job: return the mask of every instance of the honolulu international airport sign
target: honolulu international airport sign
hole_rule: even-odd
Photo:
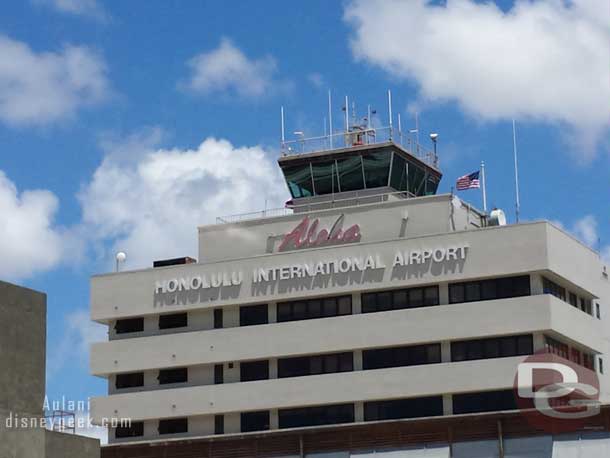
[[[456,262],[465,261],[468,254],[468,243],[458,245],[440,246],[402,251],[396,251],[392,259],[385,259],[379,254],[373,254],[350,256],[339,258],[323,259],[264,267],[257,267],[252,269],[252,284],[308,278],[314,278],[319,276],[386,269],[389,265],[392,269],[413,266],[431,266],[449,262]],[[159,280],[155,281],[155,293],[160,294],[239,286],[243,283],[244,275],[242,271],[220,272],[209,273]]]

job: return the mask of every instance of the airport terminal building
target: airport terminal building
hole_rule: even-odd
[[[610,286],[606,269],[598,253],[547,221],[505,225],[452,194],[436,194],[441,175],[435,153],[423,153],[409,145],[354,135],[348,146],[311,152],[287,150],[278,161],[292,196],[288,210],[222,218],[216,224],[199,227],[199,259],[181,258],[157,262],[153,268],[94,276],[91,283],[91,319],[109,326],[109,340],[92,346],[91,373],[108,380],[108,396],[92,400],[93,418],[132,418],[132,425],[108,431],[110,444],[101,452],[104,457],[320,456],[383,455],[417,457],[470,457],[477,446],[491,450],[475,456],[561,457],[561,446],[574,451],[590,442],[610,452],[610,413],[604,408],[579,431],[566,438],[530,427],[519,412],[512,387],[519,364],[531,354],[547,351],[597,374],[602,404],[608,402],[609,386],[607,363]],[[509,454],[528,443],[551,454]]]

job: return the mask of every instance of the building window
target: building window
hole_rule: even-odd
[[[460,361],[506,357],[529,355],[533,354],[533,339],[532,335],[521,335],[517,336],[510,336],[504,337],[451,342],[451,357],[454,362]]]
[[[550,294],[564,301],[567,299],[566,293],[566,289],[562,287],[556,283],[544,277],[543,278],[543,294]]]
[[[242,382],[260,380],[264,380],[269,379],[269,365],[268,360],[263,360],[259,361],[245,362],[240,363],[240,379]]]
[[[513,410],[517,409],[515,397],[513,390],[503,390],[499,391],[493,391],[478,393],[453,394],[453,414],[464,414],[482,412]]]
[[[590,354],[586,353],[583,353],[583,366],[593,371],[594,369],[594,356]]]
[[[572,348],[571,351],[571,361],[579,365],[581,365],[582,364],[581,353],[578,349],[574,348]]]
[[[223,328],[223,310],[221,309],[214,309],[214,328],[217,329]]]
[[[188,326],[188,313],[177,313],[175,314],[160,315],[158,324],[160,329],[171,329],[184,327]]]
[[[263,431],[270,429],[270,416],[269,411],[258,411],[254,412],[249,412],[241,413],[241,432]]]
[[[135,437],[140,437],[144,435],[144,422],[131,422],[130,426],[120,426],[116,427],[115,432],[115,438],[119,439]]]
[[[596,308],[596,315],[597,319],[601,319],[601,313],[600,304],[598,303],[595,304]]]
[[[352,312],[352,300],[351,296],[340,296],[333,297],[277,303],[277,321],[282,322],[311,319],[344,315],[350,315]]]
[[[425,287],[385,291],[362,294],[362,313],[366,313],[429,306],[439,305],[439,290],[437,285]]]
[[[604,374],[603,358],[602,360],[601,356],[599,359],[598,357],[598,362],[599,372],[600,374]]]
[[[117,334],[141,332],[144,330],[144,318],[132,318],[130,319],[126,319],[116,320],[114,328]]]
[[[176,369],[164,369],[159,371],[158,380],[160,385],[167,384],[184,383],[188,382],[188,368],[178,368]]]
[[[159,421],[158,432],[161,435],[177,434],[184,433],[188,433],[188,418],[179,418],[177,419],[168,419]]]
[[[439,416],[443,415],[443,401],[442,396],[430,397],[369,402],[364,402],[364,421],[374,421],[394,419],[424,417]]]
[[[581,307],[580,307],[582,311],[590,315],[592,315],[592,301],[587,299],[581,298],[580,303],[581,303]]]
[[[262,305],[244,306],[240,307],[240,326],[244,326],[266,324],[268,323],[268,307],[267,303]]]
[[[500,299],[527,296],[531,294],[530,281],[529,274],[523,276],[519,276],[498,278],[451,284],[449,286],[449,303],[458,303]]]
[[[354,422],[354,404],[339,404],[335,405],[302,408],[290,409],[282,409],[278,411],[279,425],[279,429],[289,428],[335,424]]]
[[[363,370],[406,366],[439,363],[441,362],[441,348],[440,344],[430,344],[426,345],[408,346],[367,350],[363,351]]]
[[[319,374],[343,372],[353,371],[353,355],[350,351],[343,353],[339,353],[305,357],[283,358],[278,360],[278,378],[305,376]]]
[[[214,418],[214,426],[215,426],[214,430],[214,434],[224,434],[224,415],[215,415]]]
[[[214,367],[214,383],[216,384],[220,384],[224,383],[224,368],[223,364],[216,364]]]
[[[569,349],[567,345],[545,335],[545,346],[547,353],[554,354],[561,357],[565,359],[569,359]]]
[[[117,374],[115,380],[115,387],[118,389],[123,389],[136,387],[140,387],[144,386],[144,376],[143,372],[136,372],[134,373]]]

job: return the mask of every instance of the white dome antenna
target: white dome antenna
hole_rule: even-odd
[[[120,270],[120,265],[125,262],[125,261],[127,257],[126,253],[122,251],[118,251],[115,256],[116,264],[116,272],[119,272]]]

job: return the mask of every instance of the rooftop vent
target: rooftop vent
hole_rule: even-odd
[[[189,257],[182,257],[178,258],[154,261],[153,264],[153,268],[172,266],[177,265],[192,264],[197,262],[197,260],[193,258]]]

